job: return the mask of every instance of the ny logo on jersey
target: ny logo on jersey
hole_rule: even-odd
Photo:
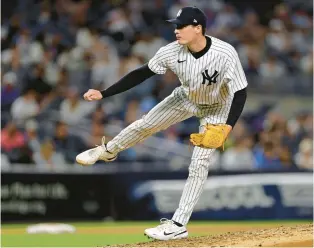
[[[204,70],[206,71],[202,72],[203,80],[202,84],[205,84],[207,79],[208,81],[208,85],[211,85],[213,83],[217,83],[217,78],[219,74],[218,71],[215,70],[214,74],[211,76],[209,76],[208,71],[209,70]]]

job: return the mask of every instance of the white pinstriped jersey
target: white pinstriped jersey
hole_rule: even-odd
[[[204,55],[197,59],[189,52],[187,46],[181,45],[176,41],[173,42],[159,49],[153,58],[149,61],[148,65],[151,70],[157,74],[165,74],[168,68],[175,73],[178,77],[186,94],[191,102],[198,104],[204,104],[208,105],[220,103],[221,104],[232,101],[235,92],[244,88],[247,86],[247,81],[237,53],[233,46],[214,37],[209,36],[212,41],[211,47]]]

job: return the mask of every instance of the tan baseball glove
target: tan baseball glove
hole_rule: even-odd
[[[214,149],[218,148],[222,146],[224,150],[224,143],[226,139],[232,128],[229,125],[225,124],[207,124],[205,128],[205,129],[204,133],[194,133],[190,135],[190,141],[191,141],[193,145],[198,146],[203,148]]]

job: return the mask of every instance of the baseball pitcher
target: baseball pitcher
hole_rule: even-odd
[[[131,72],[107,89],[102,91],[91,89],[84,94],[84,99],[88,101],[98,100],[121,93],[137,85],[156,74],[164,74],[169,69],[176,74],[182,85],[174,90],[171,95],[167,97],[140,119],[131,124],[123,130],[119,134],[106,144],[103,136],[102,145],[83,152],[76,156],[76,161],[83,165],[91,165],[100,160],[108,162],[115,160],[119,152],[133,146],[159,131],[164,130],[174,124],[195,116],[200,119],[199,133],[191,134],[190,141],[195,145],[189,168],[189,174],[178,206],[171,220],[161,219],[161,224],[154,228],[149,228],[144,231],[145,235],[157,240],[165,240],[185,238],[189,235],[186,226],[192,213],[193,209],[199,198],[207,177],[212,155],[215,149],[223,146],[225,140],[237,121],[242,112],[246,99],[246,94],[247,81],[237,53],[233,46],[214,37],[205,35],[206,23],[206,16],[201,10],[195,7],[184,7],[178,13],[175,19],[167,20],[175,25],[175,34],[177,40],[159,49],[155,55],[148,63]]]

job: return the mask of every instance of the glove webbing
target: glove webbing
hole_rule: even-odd
[[[193,142],[189,142],[189,151],[192,152],[191,147],[191,143]],[[222,149],[224,152],[224,149],[225,139],[222,145]],[[221,130],[224,132],[224,137],[226,137],[226,134],[224,129]]]

